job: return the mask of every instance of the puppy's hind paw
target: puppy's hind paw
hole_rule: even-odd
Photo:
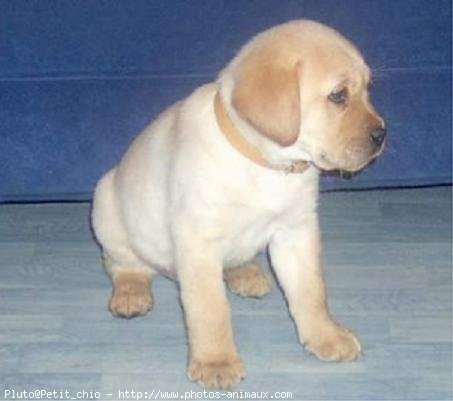
[[[256,263],[251,263],[240,267],[225,271],[224,274],[225,280],[230,290],[239,295],[245,297],[250,297],[261,298],[270,292],[272,286],[270,279],[261,269]]]
[[[113,315],[118,317],[131,318],[137,316],[145,315],[153,306],[153,299],[150,291],[148,277],[137,274],[122,274],[114,280],[113,292],[109,302],[108,308]]]
[[[142,316],[146,314],[152,307],[153,303],[152,298],[150,293],[134,294],[129,293],[125,292],[120,292],[122,293],[117,293],[112,296],[109,302],[109,310],[114,316],[126,318],[130,318],[138,316]]]

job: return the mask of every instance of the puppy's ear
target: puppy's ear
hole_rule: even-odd
[[[299,76],[300,62],[287,64],[279,60],[272,59],[272,54],[251,54],[243,60],[237,72],[237,77],[232,96],[232,103],[239,115],[265,136],[283,146],[288,146],[294,143],[298,137],[300,121]]]

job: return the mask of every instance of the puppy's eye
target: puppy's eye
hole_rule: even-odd
[[[340,105],[345,105],[348,99],[348,93],[346,88],[343,88],[343,89],[335,91],[332,92],[328,97],[329,100],[334,103]]]

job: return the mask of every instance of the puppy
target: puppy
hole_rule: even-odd
[[[273,268],[284,292],[301,341],[307,349],[323,360],[355,360],[361,351],[360,343],[353,333],[333,321],[328,311],[321,267],[321,243],[317,212],[318,176],[321,170],[359,171],[382,152],[385,140],[384,123],[371,104],[368,95],[370,70],[357,49],[337,32],[314,21],[298,20],[275,27],[258,35],[245,45],[220,74],[217,81],[198,88],[187,98],[169,107],[136,138],[119,164],[100,179],[95,192],[92,215],[94,232],[102,248],[105,269],[111,277],[113,289],[108,309],[115,315],[128,318],[146,313],[154,305],[149,285],[157,273],[178,279],[187,328],[189,345],[188,377],[204,386],[226,388],[237,384],[246,373],[234,342],[224,282],[234,291],[244,296],[261,297],[270,290],[269,280],[254,260],[257,253],[268,247]]]

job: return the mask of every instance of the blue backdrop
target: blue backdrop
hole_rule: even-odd
[[[378,109],[386,119],[389,131],[389,144],[385,155],[373,166],[362,174],[349,180],[329,177],[323,180],[323,188],[364,187],[450,183],[452,178],[451,155],[451,0],[223,0],[185,1],[105,0],[7,0],[0,2],[0,201],[22,200],[89,199],[99,177],[117,162],[131,140],[161,109],[189,93],[200,84],[211,80],[241,45],[257,32],[291,19],[302,18],[315,19],[335,27],[357,44],[374,70],[375,80],[373,97]]]

